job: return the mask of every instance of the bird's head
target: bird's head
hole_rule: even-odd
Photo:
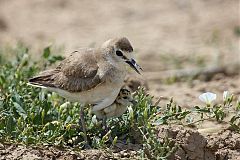
[[[115,102],[124,106],[135,105],[136,103],[136,102],[133,98],[130,91],[124,88],[122,88],[119,93],[115,101],[117,101]]]
[[[102,48],[107,48],[111,51],[108,52],[111,57],[115,62],[120,63],[124,65],[126,65],[127,64],[139,74],[140,74],[140,71],[138,71],[143,69],[136,63],[136,62],[133,57],[133,48],[131,44],[127,38],[123,37],[119,38],[111,39],[105,42],[102,46]]]

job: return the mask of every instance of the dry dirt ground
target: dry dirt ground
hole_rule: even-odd
[[[169,157],[170,160],[174,160],[179,159],[183,160],[187,159],[192,160],[227,160],[229,159],[236,160],[240,159],[240,134],[235,133],[230,130],[224,130],[214,134],[206,136],[201,135],[200,133],[194,130],[181,127],[182,126],[160,126],[159,129],[159,137],[163,139],[167,136],[179,145],[177,151]],[[137,151],[140,147],[135,145],[131,145],[125,146],[117,143],[118,149],[115,148],[110,150],[91,150],[73,151],[69,149],[65,148],[60,148],[45,146],[32,147],[30,146],[7,144],[0,144],[0,159],[49,159],[72,160],[78,159],[82,160],[87,159],[99,160],[116,159],[140,159],[137,155]]]
[[[186,107],[190,107],[194,105],[201,104],[197,97],[202,93],[206,91],[211,91],[218,94],[217,102],[222,100],[222,91],[227,90],[240,97],[240,83],[239,68],[235,70],[235,74],[230,76],[220,73],[213,75],[209,81],[200,78],[193,80],[186,80],[179,82],[170,81],[163,80],[166,76],[161,72],[176,69],[192,69],[201,67],[218,66],[226,64],[240,64],[240,4],[239,0],[200,0],[196,1],[190,0],[159,0],[114,1],[106,0],[101,1],[95,0],[92,1],[86,0],[79,1],[75,0],[68,1],[62,0],[16,0],[0,0],[0,46],[13,45],[20,41],[29,46],[34,53],[32,57],[39,57],[40,50],[47,45],[53,45],[53,47],[64,47],[63,52],[67,54],[78,48],[98,46],[107,39],[118,36],[125,36],[129,38],[135,48],[136,58],[142,66],[144,70],[143,76],[139,78],[146,80],[149,87],[150,94],[156,97],[174,97],[175,101],[182,106]],[[210,143],[201,144],[204,149],[198,152],[205,155],[214,153],[219,155],[220,159],[224,159],[224,154],[228,155],[234,152],[234,156],[239,154],[239,135],[225,130],[218,132],[223,136],[210,137],[203,137],[194,132],[193,136],[199,136]],[[48,153],[44,151],[28,149],[24,147],[19,148],[25,152],[21,156],[34,153],[40,157],[46,157]],[[11,156],[7,153],[14,153],[19,147],[4,145],[2,148],[6,149],[6,153],[0,155]],[[200,130],[209,127],[216,127],[216,124],[208,123],[201,126]],[[66,152],[58,151],[60,157],[70,158]],[[238,136],[238,141],[231,141]],[[187,134],[182,131],[178,131],[182,134]],[[223,137],[224,140],[215,139]],[[219,128],[227,128],[220,125]],[[189,153],[185,149],[183,153]],[[206,148],[210,149],[206,152]]]

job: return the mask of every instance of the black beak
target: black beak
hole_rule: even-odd
[[[142,70],[142,68],[138,65],[134,59],[129,60],[125,61],[128,65],[129,64],[131,68],[135,70],[139,75],[140,73],[138,69]]]
[[[133,99],[133,100],[130,101],[134,106],[137,105],[137,101]]]

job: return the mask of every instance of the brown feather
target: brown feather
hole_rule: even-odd
[[[62,61],[61,64],[54,69],[48,70],[41,73],[37,76],[33,78],[29,79],[29,83],[32,84],[48,87],[51,87],[58,88],[66,90],[70,92],[79,92],[89,90],[104,82],[104,77],[101,78],[97,73],[99,68],[95,58],[96,54],[93,50],[87,50],[83,51],[79,51],[81,52],[71,54],[70,56]]]
[[[37,76],[29,79],[29,83],[31,84],[43,86],[48,87],[55,87],[53,82],[54,80],[53,75],[57,74],[58,72],[59,74],[59,70],[55,69],[51,69],[53,70],[47,70],[42,72]]]
[[[130,43],[128,39],[124,37],[122,38],[117,39],[116,46],[122,50],[123,51],[129,52],[133,52],[133,48]]]

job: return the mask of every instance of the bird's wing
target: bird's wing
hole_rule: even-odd
[[[45,71],[41,73],[37,76],[30,79],[29,82],[30,84],[48,87],[58,88],[66,90],[70,92],[77,92],[86,91],[91,89],[105,82],[106,79],[105,76],[100,77],[99,72],[99,67],[96,60],[96,55],[93,50],[84,50],[86,51],[71,54],[70,56],[62,61],[59,66],[58,66],[54,69]]]

